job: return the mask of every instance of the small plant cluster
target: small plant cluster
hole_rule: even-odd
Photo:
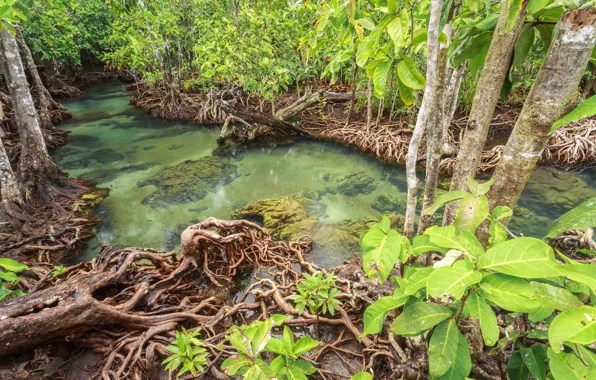
[[[22,296],[26,294],[18,289],[11,289],[20,282],[20,278],[17,273],[18,272],[29,269],[27,266],[16,261],[8,258],[0,258],[0,301],[4,300],[7,297],[13,295],[18,296]]]
[[[335,315],[335,311],[343,304],[337,298],[341,293],[336,284],[336,278],[333,272],[328,276],[324,276],[324,272],[320,271],[312,276],[306,273],[303,274],[304,279],[296,285],[298,293],[289,297],[295,304],[299,313],[302,314],[307,307],[310,313],[314,315],[326,314],[328,311],[330,315]]]
[[[507,232],[501,222],[513,215],[508,207],[498,207],[489,215],[487,194],[492,182],[479,183],[470,178],[468,184],[470,192],[462,191],[450,192],[438,198],[435,204],[422,212],[430,214],[446,204],[456,200],[461,203],[454,224],[446,227],[433,226],[410,242],[390,227],[390,221],[385,218],[362,236],[363,268],[371,279],[380,283],[387,280],[395,265],[400,262],[405,264],[402,277],[394,276],[390,279],[397,285],[393,295],[381,298],[365,310],[363,336],[382,333],[384,320],[390,311],[400,309],[401,313],[391,322],[390,332],[405,337],[424,335],[428,336],[428,372],[432,379],[466,379],[473,368],[469,345],[460,328],[462,321],[469,319],[478,323],[485,346],[494,347],[488,355],[499,352],[508,356],[507,371],[511,379],[556,379],[596,379],[596,355],[589,346],[596,341],[596,309],[593,305],[596,298],[596,266],[579,263],[558,252],[558,261],[552,248],[544,240],[528,237],[507,240]],[[592,227],[593,217],[596,213],[596,197],[559,218],[546,237],[555,237],[568,230]],[[430,268],[408,263],[409,258],[430,252],[440,252],[444,257]],[[475,236],[476,229],[486,220],[490,224],[487,250]],[[508,325],[504,333],[498,324],[495,310],[499,310]],[[521,329],[513,322],[521,318],[530,322],[531,329]]]
[[[199,373],[203,372],[204,368],[207,364],[207,360],[208,352],[205,347],[205,343],[197,338],[200,334],[200,328],[189,332],[183,326],[181,332],[176,330],[176,338],[174,342],[165,348],[172,354],[161,363],[167,366],[164,369],[173,371],[178,370],[178,377],[188,372],[195,376]]]

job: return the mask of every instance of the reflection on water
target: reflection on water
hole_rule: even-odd
[[[200,127],[186,123],[155,120],[129,104],[129,96],[120,84],[112,82],[91,87],[86,95],[67,104],[74,118],[60,127],[71,132],[69,143],[54,153],[54,159],[69,175],[97,181],[98,186],[110,188],[110,196],[98,206],[96,216],[104,220],[83,259],[87,259],[96,254],[98,244],[170,248],[176,243],[180,228],[209,216],[228,219],[234,210],[261,199],[304,194],[322,205],[325,211],[319,217],[322,223],[336,223],[342,220],[381,215],[379,210],[400,212],[405,196],[405,171],[400,167],[382,164],[372,158],[343,147],[321,142],[303,141],[290,145],[244,151],[230,157],[211,157],[220,129]],[[559,212],[570,208],[596,193],[587,181],[594,185],[594,172],[582,174],[581,178],[575,175],[546,170],[542,175],[534,176],[520,203],[525,207],[517,221],[526,233],[540,236]]]

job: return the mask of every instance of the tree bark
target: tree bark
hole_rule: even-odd
[[[30,74],[33,82],[32,90],[36,92],[38,96],[39,112],[38,112],[41,128],[45,130],[54,132],[56,129],[53,124],[50,116],[51,114],[51,106],[50,101],[48,98],[49,94],[42,81],[30,50],[23,37],[19,28],[16,28],[16,37],[25,58],[25,63]]]
[[[436,95],[438,83],[438,45],[439,25],[441,12],[442,0],[432,0],[431,7],[428,31],[426,85],[422,102],[417,119],[415,128],[409,145],[406,166],[408,190],[408,194],[406,214],[404,225],[404,235],[410,238],[413,236],[419,182],[416,175],[416,164],[420,145],[433,103],[436,101]]]
[[[354,56],[353,61],[353,78],[350,106],[346,122],[346,126],[347,126],[351,123],[353,116],[355,104],[356,92],[356,83],[357,79],[358,67],[356,59],[356,56]]]
[[[373,109],[372,105],[373,95],[373,81],[371,77],[368,82],[367,93],[368,91],[367,100],[367,118],[366,127],[369,128],[371,127],[373,115]]]
[[[514,208],[547,143],[552,124],[574,108],[578,100],[580,81],[590,57],[596,41],[596,7],[564,12],[544,62],[537,75],[536,81],[532,87],[493,176],[495,182],[488,194],[490,209],[502,205]]]
[[[514,48],[522,27],[527,1],[524,2],[524,6],[514,26],[511,31],[505,33],[505,27],[508,11],[508,0],[503,0],[499,18],[477,86],[464,136],[461,142],[451,183],[450,191],[465,190],[467,177],[471,175],[475,176],[482,157],[482,152],[486,142],[490,125],[499,95],[509,69]],[[453,221],[460,202],[453,202],[446,207],[444,218],[444,224],[449,226]]]
[[[21,145],[21,152],[18,170],[18,181],[26,201],[32,197],[37,196],[42,200],[47,201],[58,195],[67,195],[60,188],[69,186],[68,181],[60,170],[52,161],[47,150],[25,74],[16,39],[8,30],[4,29],[0,32],[1,47],[0,52],[0,59],[12,100],[15,117],[18,126]]]
[[[0,194],[2,198],[2,203],[6,210],[11,209],[15,205],[22,205],[22,200],[21,195],[19,191],[17,182],[8,157],[7,155],[1,137],[0,140]]]

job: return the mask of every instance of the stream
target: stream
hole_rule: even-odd
[[[211,216],[228,220],[233,211],[260,200],[305,195],[324,210],[316,216],[321,224],[336,224],[348,220],[394,212],[403,215],[406,187],[405,171],[403,167],[381,163],[375,158],[336,144],[307,140],[275,147],[247,149],[230,156],[212,157],[220,127],[202,127],[183,122],[173,122],[154,119],[129,103],[130,95],[119,82],[112,81],[90,87],[84,96],[66,103],[74,118],[59,127],[70,132],[68,144],[53,153],[54,161],[71,176],[97,181],[97,187],[110,188],[110,195],[97,206],[95,216],[103,220],[80,260],[88,260],[96,256],[100,243],[118,247],[131,246],[173,249],[179,242],[179,232],[186,226]],[[588,198],[596,196],[596,170],[590,169],[578,174],[540,167],[536,170],[521,198],[510,227],[514,233],[542,237],[554,219]],[[337,265],[359,252],[315,250],[313,259],[326,266]]]

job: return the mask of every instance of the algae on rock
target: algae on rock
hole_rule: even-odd
[[[218,187],[229,183],[237,177],[237,166],[228,158],[211,156],[207,156],[196,160],[188,160],[165,168],[155,175],[146,180],[139,183],[139,187],[150,186],[156,186],[156,191],[143,199],[142,203],[153,208],[166,208],[173,204],[177,204],[200,201],[210,192],[214,192]]]
[[[375,179],[366,174],[364,171],[357,172],[344,176],[337,179],[338,186],[337,187],[337,191],[342,194],[349,196],[355,196],[361,194],[369,194],[373,192],[377,187]]]
[[[381,194],[375,198],[372,204],[372,208],[381,212],[394,212],[402,216],[405,213],[407,205],[407,198],[406,194],[402,193],[397,193],[397,196],[386,194]]]

